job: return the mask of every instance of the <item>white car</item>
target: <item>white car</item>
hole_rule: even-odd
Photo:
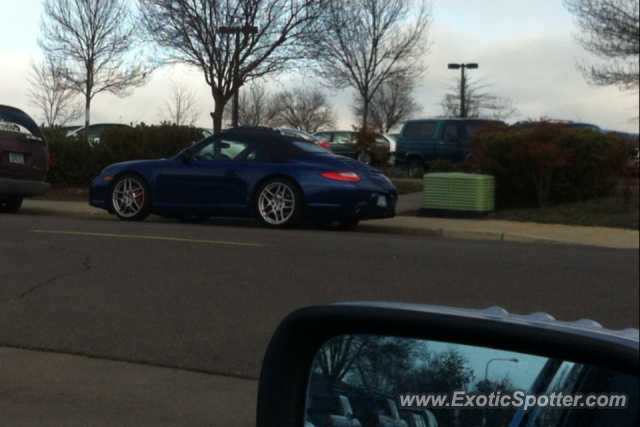
[[[121,123],[100,123],[96,124],[91,124],[89,127],[88,139],[93,143],[99,142],[101,134],[106,128],[113,127],[129,127],[131,126]],[[67,133],[67,136],[84,136],[86,127],[82,125],[80,128],[71,131]]]

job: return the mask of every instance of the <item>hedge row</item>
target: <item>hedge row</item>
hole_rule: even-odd
[[[475,170],[479,169],[495,177],[497,190],[496,199],[498,206],[531,205],[545,206],[549,203],[561,203],[575,201],[582,201],[611,194],[625,174],[628,155],[631,150],[630,141],[623,139],[618,136],[590,129],[572,129],[560,124],[548,124],[544,123],[530,128],[516,127],[504,127],[488,129],[475,135],[471,142],[473,155],[469,160],[467,166]]]
[[[103,132],[99,141],[94,143],[83,137],[68,137],[62,132],[58,130],[43,130],[49,145],[51,156],[51,166],[49,171],[48,180],[54,187],[87,187],[96,176],[107,166],[113,163],[134,160],[166,158],[173,157],[181,150],[192,145],[192,143],[203,138],[202,132],[194,128],[167,125],[155,126],[147,126],[142,124],[134,128],[128,127],[118,127],[108,128]]]

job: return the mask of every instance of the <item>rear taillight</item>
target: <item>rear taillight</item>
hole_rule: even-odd
[[[349,172],[327,172],[320,174],[325,178],[338,181],[353,182],[358,182],[362,180],[357,173],[348,171]]]
[[[334,420],[332,418],[328,418],[326,422],[326,427],[333,427],[334,425]]]

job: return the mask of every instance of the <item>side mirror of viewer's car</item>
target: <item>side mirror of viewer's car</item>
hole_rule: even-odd
[[[257,420],[258,427],[300,427],[311,424],[321,427],[338,422],[331,403],[336,395],[348,399],[354,416],[362,427],[377,425],[408,426],[409,419],[418,424],[446,426],[573,427],[639,427],[639,357],[638,330],[610,331],[589,320],[572,323],[558,322],[541,312],[528,316],[510,315],[498,307],[480,311],[441,307],[392,304],[341,304],[303,308],[290,314],[275,332],[265,357],[260,381]]]

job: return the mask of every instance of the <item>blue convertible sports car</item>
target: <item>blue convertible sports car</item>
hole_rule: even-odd
[[[347,229],[355,227],[359,220],[394,217],[397,198],[396,188],[382,173],[357,161],[335,155],[316,145],[300,138],[285,136],[276,130],[235,128],[208,137],[170,159],[137,161],[115,164],[108,167],[94,181],[91,188],[90,205],[108,210],[123,220],[139,221],[151,214],[177,218],[185,222],[204,222],[211,216],[255,217],[268,226],[276,228],[291,228],[306,220],[314,221],[322,228]]]

